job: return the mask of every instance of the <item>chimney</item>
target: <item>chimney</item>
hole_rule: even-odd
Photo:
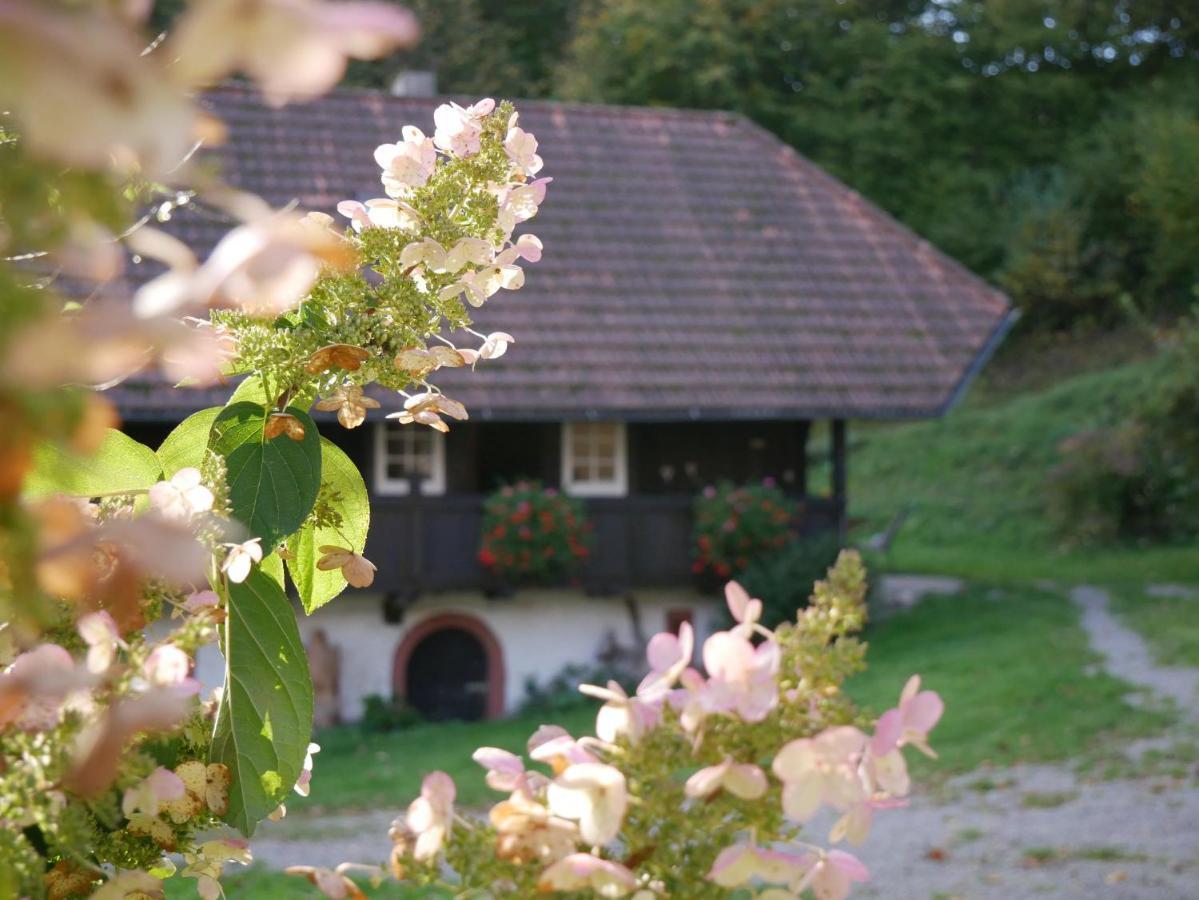
[[[437,95],[436,73],[431,70],[403,70],[394,77],[391,83],[390,92],[393,96],[402,97],[431,97]]]

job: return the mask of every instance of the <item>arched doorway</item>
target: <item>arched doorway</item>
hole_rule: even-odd
[[[472,616],[457,614],[446,614],[429,618],[417,624],[405,636],[397,649],[394,666],[394,687],[396,696],[401,697],[425,718],[432,721],[452,719],[469,720],[500,717],[504,710],[504,668],[501,649],[494,635],[482,621]]]

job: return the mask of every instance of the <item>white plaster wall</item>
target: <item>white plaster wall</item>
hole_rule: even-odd
[[[306,644],[315,628],[323,628],[330,642],[340,649],[341,667],[340,689],[342,716],[349,721],[361,717],[364,698],[370,694],[391,695],[395,651],[407,630],[432,617],[453,612],[476,617],[491,629],[502,649],[505,668],[505,708],[515,712],[524,697],[526,677],[544,682],[567,665],[592,663],[611,632],[624,647],[634,645],[633,628],[625,603],[621,598],[593,598],[576,591],[541,590],[522,592],[511,598],[488,600],[475,593],[448,594],[425,597],[409,608],[401,625],[388,625],[383,621],[381,596],[368,594],[342,597],[308,617],[301,616],[300,627]],[[701,635],[714,629],[715,601],[688,591],[639,592],[637,598],[646,638],[665,628],[668,609],[691,609]]]
[[[357,592],[338,598],[309,617],[297,610],[301,635],[306,645],[316,628],[323,628],[331,644],[340,650],[340,694],[342,718],[350,722],[361,717],[365,697],[372,694],[391,696],[395,652],[407,630],[431,617],[451,613],[475,616],[490,628],[502,648],[505,668],[505,710],[514,712],[523,700],[528,676],[542,683],[568,665],[592,663],[611,633],[622,646],[634,646],[633,628],[624,599],[588,597],[580,591],[528,590],[510,598],[487,600],[477,593],[429,595],[408,608],[402,624],[394,625],[383,622],[381,595]],[[717,601],[687,590],[637,591],[636,596],[646,639],[665,628],[668,610],[691,609],[700,641],[717,627]],[[203,648],[197,656],[196,676],[208,691],[222,684],[224,663],[216,644]]]

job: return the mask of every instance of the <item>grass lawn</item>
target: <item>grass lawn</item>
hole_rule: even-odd
[[[920,767],[924,774],[965,772],[985,762],[997,764],[1068,759],[1104,738],[1120,739],[1151,732],[1165,724],[1165,716],[1131,709],[1121,698],[1124,685],[1106,674],[1085,674],[1096,658],[1088,649],[1074,608],[1063,596],[1027,588],[974,588],[960,597],[928,598],[916,609],[889,618],[868,631],[870,669],[852,682],[849,692],[860,702],[879,712],[894,704],[907,676],[917,673],[946,699],[948,711],[933,737],[942,759]],[[556,721],[577,735],[593,731],[594,707],[584,706],[560,715],[519,717],[499,722],[432,724],[389,735],[366,735],[350,727],[318,734],[322,749],[315,761],[312,797],[288,803],[295,814],[359,808],[403,808],[419,791],[420,778],[428,771],[441,768],[455,778],[462,806],[484,806],[498,797],[483,784],[483,772],[469,757],[478,746],[492,745],[523,753],[527,736],[544,721]]]
[[[1045,475],[1058,461],[1057,447],[1063,439],[1080,431],[1125,420],[1149,388],[1149,376],[1159,362],[1151,359],[1068,377],[1054,385],[1003,397],[969,396],[964,404],[942,419],[899,425],[856,424],[850,429],[849,492],[851,515],[864,520],[853,536],[859,539],[882,529],[901,508],[912,508],[885,565],[903,571],[940,572],[984,581],[1023,581],[1050,578],[1066,581],[1131,582],[1161,581],[1199,582],[1199,554],[1192,545],[1154,548],[1116,547],[1069,553],[1060,552],[1058,537],[1045,517]],[[822,484],[822,472],[815,471],[812,483]]]
[[[429,724],[390,734],[365,734],[353,726],[320,732],[314,738],[323,748],[314,760],[313,787],[309,798],[294,797],[288,801],[289,812],[317,812],[323,809],[372,809],[394,807],[397,813],[419,794],[422,775],[437,769],[447,772],[457,783],[459,805],[480,807],[500,797],[484,785],[484,772],[470,757],[479,746],[494,746],[524,754],[527,739],[540,724],[554,721],[576,734],[592,733],[597,704],[573,708],[563,714],[522,716],[495,722]]]
[[[1142,590],[1124,589],[1113,592],[1112,601],[1114,610],[1123,617],[1126,623],[1140,632],[1149,644],[1157,661],[1164,665],[1186,665],[1199,667],[1199,596],[1179,597],[1152,597]]]
[[[245,869],[229,864],[221,883],[229,900],[294,900],[324,897],[317,889],[301,877],[287,875],[255,865]],[[450,894],[426,889],[406,888],[395,883],[384,883],[374,890],[366,882],[358,882],[368,896],[382,900],[448,900]],[[195,900],[198,896],[194,880],[176,876],[164,882],[167,900]]]
[[[975,587],[959,597],[930,597],[913,609],[882,622],[867,632],[869,669],[851,682],[850,692],[857,701],[879,712],[893,705],[908,675],[919,673],[926,687],[939,691],[946,703],[946,714],[931,736],[940,760],[917,762],[917,776],[966,772],[984,763],[999,765],[1068,760],[1106,741],[1119,741],[1157,731],[1169,722],[1164,714],[1132,709],[1122,698],[1126,685],[1105,673],[1087,674],[1088,667],[1098,659],[1088,647],[1074,607],[1063,596],[1026,587],[996,588]]]

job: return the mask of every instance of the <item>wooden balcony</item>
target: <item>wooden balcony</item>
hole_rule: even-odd
[[[429,591],[458,590],[494,590],[497,586],[477,561],[483,512],[483,495],[452,494],[432,497],[373,498],[371,526],[366,555],[379,567],[373,589],[407,598]],[[582,588],[595,593],[615,593],[635,587],[677,587],[692,584],[691,557],[692,498],[687,495],[636,495],[619,498],[586,499],[585,504],[595,532],[590,558],[580,578]],[[841,504],[829,498],[804,497],[797,526],[805,535],[839,527]]]

